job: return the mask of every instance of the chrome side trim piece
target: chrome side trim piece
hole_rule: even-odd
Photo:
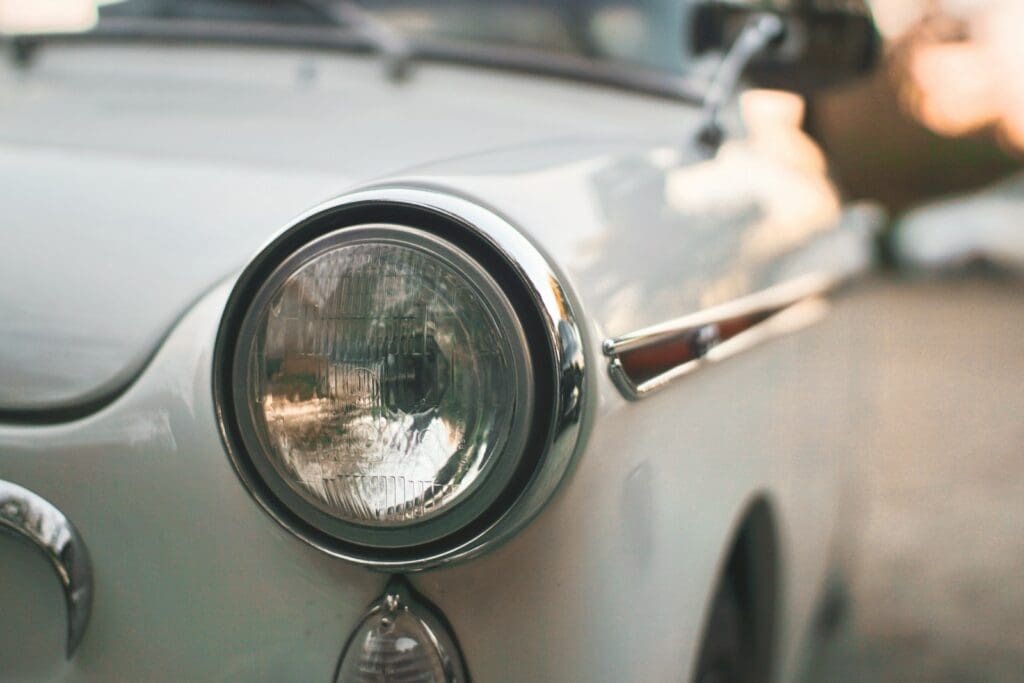
[[[46,500],[29,490],[15,484],[0,480],[0,528],[26,539],[42,551],[55,569],[64,591],[68,622],[66,657],[70,660],[81,641],[89,621],[93,594],[93,575],[91,561],[85,544],[80,534],[62,512]]]
[[[738,354],[774,337],[801,329],[820,320],[828,310],[828,304],[822,297],[840,284],[841,278],[817,274],[811,274],[770,288],[687,316],[605,340],[602,351],[609,359],[609,375],[625,398],[633,400],[645,397],[672,382],[697,370]],[[648,376],[631,367],[630,359],[632,352],[665,352],[665,356],[678,356],[678,361],[665,366]]]

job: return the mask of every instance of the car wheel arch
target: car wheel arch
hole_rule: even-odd
[[[751,497],[736,515],[732,533],[722,547],[712,591],[708,594],[703,617],[700,642],[692,679],[697,680],[713,625],[717,602],[726,591],[737,601],[741,615],[744,653],[742,665],[744,672],[743,681],[765,683],[774,680],[777,625],[779,621],[781,573],[780,543],[775,509],[768,494],[761,493]]]

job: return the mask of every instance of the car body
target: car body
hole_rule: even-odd
[[[348,639],[396,572],[443,615],[471,677],[477,681],[676,680],[695,675],[720,581],[741,546],[757,591],[760,677],[792,678],[840,552],[843,461],[857,448],[848,417],[860,393],[847,348],[842,284],[870,267],[872,213],[844,206],[812,141],[797,130],[744,126],[729,106],[726,140],[712,150],[698,140],[707,113],[680,88],[674,95],[518,70],[417,58],[401,83],[384,76],[378,56],[324,48],[157,40],[152,35],[119,40],[55,40],[34,47],[29,62],[0,69],[0,205],[5,221],[0,302],[0,479],[29,491],[69,520],[87,551],[89,603],[77,602],[75,577],[62,576],[66,597],[40,557],[17,539],[0,538],[0,556],[12,572],[0,588],[7,622],[0,678],[67,680],[331,680]],[[388,564],[312,540],[243,481],[216,389],[226,316],[255,260],[337,209],[374,201],[450,213],[547,278],[530,280],[561,322],[551,333],[565,362],[560,404],[568,436],[559,469],[514,527],[462,551]],[[751,335],[701,350],[651,386],[623,375],[629,349],[763,313],[779,330],[745,321]],[[88,611],[65,660],[68,608]]]
[[[1016,217],[1020,209],[1021,177],[1018,173],[979,191],[951,197],[916,208],[900,218],[893,230],[893,255],[906,270],[919,272],[948,271],[980,263],[1010,272],[1019,270],[1024,259],[1024,243],[1016,226],[1020,224]]]

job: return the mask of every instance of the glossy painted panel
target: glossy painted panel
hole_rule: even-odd
[[[298,51],[113,45],[46,46],[26,71],[0,62],[0,209],[5,245],[0,256],[0,412],[81,407],[116,393],[136,375],[174,321],[198,298],[243,263],[292,217],[362,181],[401,169],[484,150],[573,137],[608,138],[673,131],[680,104],[560,81],[480,70],[421,65],[408,83],[398,86],[383,79],[377,61],[347,55]]]
[[[0,623],[0,680],[30,681],[57,678],[68,665],[62,653],[66,645],[67,620],[60,584],[55,580],[51,566],[40,552],[28,542],[0,533],[0,558],[3,579],[0,583],[0,600],[3,616]]]
[[[601,398],[588,446],[573,477],[534,524],[504,546],[472,563],[414,577],[417,586],[444,608],[457,629],[473,673],[481,680],[688,680],[701,637],[707,606],[739,513],[756,493],[766,494],[777,516],[783,577],[779,651],[781,680],[792,680],[819,590],[829,567],[832,532],[841,501],[838,459],[856,451],[846,408],[851,395],[845,309],[841,302],[827,319],[802,334],[775,339],[742,356],[684,380],[641,402],[626,402],[606,378],[601,378]]]
[[[549,253],[552,261],[562,267],[602,336],[614,336],[722,304],[813,272],[843,277],[863,272],[871,266],[871,232],[879,227],[879,214],[872,209],[841,207],[835,188],[823,174],[819,152],[807,138],[797,137],[806,156],[793,161],[788,152],[754,137],[727,142],[716,156],[708,156],[692,141],[678,147],[614,141],[529,146],[437,164],[414,175],[389,177],[385,183],[427,185],[470,195],[504,214]],[[680,117],[681,130],[695,132],[698,121],[696,111]]]
[[[414,576],[414,583],[449,617],[476,680],[597,680],[681,678],[691,668],[709,593],[736,515],[753,493],[766,490],[779,512],[786,572],[786,652],[794,652],[826,566],[829,530],[837,502],[833,460],[845,451],[841,404],[849,366],[836,360],[844,335],[842,315],[835,315],[805,336],[782,338],[639,403],[626,403],[602,373],[587,450],[567,483],[532,525],[496,551],[467,563]],[[202,301],[173,332],[139,382],[110,407],[87,419],[53,427],[0,427],[0,467],[7,478],[33,488],[60,506],[89,540],[97,577],[93,621],[74,661],[61,668],[59,646],[39,668],[68,681],[218,679],[275,680],[327,680],[349,631],[385,584],[387,577],[319,554],[277,526],[247,495],[230,467],[217,434],[210,397],[210,349],[228,289],[221,287]]]
[[[328,680],[350,630],[385,583],[385,577],[327,558],[293,538],[259,510],[236,478],[218,437],[210,395],[210,351],[227,290],[222,287],[208,297],[176,328],[139,382],[112,406],[84,420],[48,427],[0,427],[0,469],[6,478],[36,491],[61,508],[88,540],[95,570],[95,594],[91,623],[73,660],[62,668],[63,648],[49,652],[49,660],[23,663],[24,670],[60,671],[60,680],[89,681],[132,680]]]
[[[293,54],[170,50],[181,62],[120,47],[135,60],[110,62],[111,48],[54,54],[38,80],[0,93],[0,117],[18,125],[0,127],[0,153],[27,163],[30,197],[4,198],[27,221],[52,188],[51,236],[76,248],[48,266],[43,237],[19,235],[36,266],[0,298],[7,306],[30,295],[54,305],[50,325],[65,325],[80,310],[79,330],[106,351],[112,336],[134,339],[120,355],[146,354],[179,311],[190,310],[126,394],[95,414],[63,425],[0,427],[0,476],[33,489],[60,507],[90,541],[97,585],[92,625],[75,660],[62,672],[66,680],[167,679],[327,680],[348,633],[387,578],[317,553],[281,529],[250,500],[229,465],[212,417],[210,356],[228,285],[188,304],[243,263],[272,232],[312,194],[409,164],[492,149],[379,181],[446,188],[496,209],[523,230],[563,273],[584,318],[587,364],[595,370],[586,449],[567,481],[534,523],[504,546],[477,560],[419,575],[413,581],[451,620],[476,680],[682,680],[691,669],[712,584],[738,513],[754,494],[765,493],[776,506],[782,538],[785,672],[792,671],[798,641],[826,566],[838,499],[836,459],[852,450],[845,412],[850,375],[841,303],[817,327],[776,340],[687,379],[640,403],[627,403],[610,382],[600,353],[602,339],[725,302],[808,271],[856,269],[865,261],[850,233],[832,230],[841,220],[839,201],[812,149],[753,138],[727,143],[714,159],[689,144],[699,116],[694,109],[542,80],[441,67],[424,69],[405,91],[379,81],[377,66],[347,58],[315,60],[319,74],[307,93],[298,76],[306,58]],[[154,199],[170,221],[147,204],[121,206],[116,188],[86,191],[98,170],[128,186],[132,197]],[[75,399],[57,392],[73,375],[67,368],[36,399],[42,403]],[[51,329],[55,356],[82,347],[64,327]],[[63,105],[83,118],[82,140],[58,126],[68,120]],[[164,248],[137,257],[121,241],[142,245],[156,234]],[[82,199],[81,220],[60,205],[68,197]],[[75,256],[91,265],[77,280],[68,276]],[[159,302],[144,284],[171,281]],[[267,195],[251,208],[240,208],[249,192]],[[43,182],[50,172],[68,179],[68,186]],[[109,380],[112,364],[89,381]],[[224,202],[215,187],[233,188]],[[224,123],[250,120],[236,131]]]

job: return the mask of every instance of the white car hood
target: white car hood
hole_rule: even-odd
[[[272,233],[294,215],[345,185],[341,176],[278,173],[256,169],[10,148],[0,145],[0,183],[3,187],[4,247],[0,252],[0,410],[58,409],[100,402],[127,384],[140,369],[168,329],[196,297],[241,264]]]
[[[407,84],[387,83],[377,60],[346,55],[246,48],[79,44],[44,46],[28,68],[0,65],[0,207],[4,244],[0,259],[0,419],[57,420],[89,412],[129,386],[177,319],[207,290],[239,270],[264,242],[296,215],[360,182],[428,162],[546,140],[586,137],[606,139],[633,134],[636,120],[646,121],[645,134],[671,130],[679,105],[560,81],[467,68],[420,64]]]

